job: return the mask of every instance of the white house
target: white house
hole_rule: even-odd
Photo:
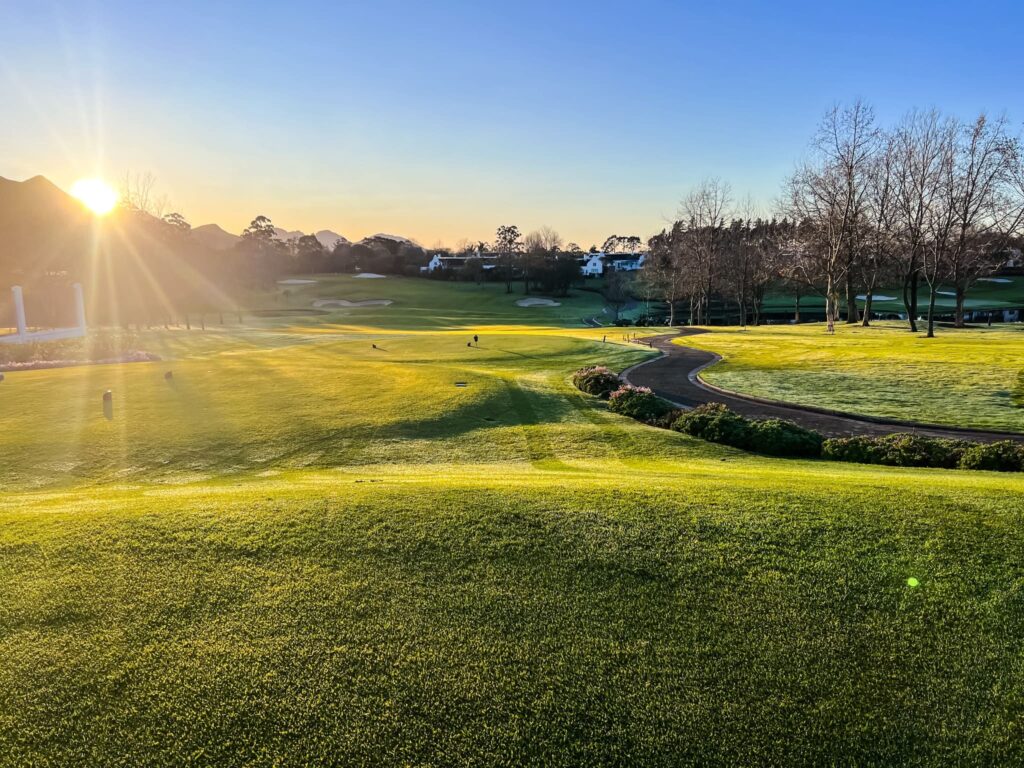
[[[580,274],[585,277],[595,277],[603,275],[608,267],[618,271],[635,271],[641,269],[647,255],[643,253],[621,254],[608,254],[604,252],[595,252],[579,254]],[[481,260],[484,271],[496,268],[499,255],[495,253],[478,253],[467,256],[444,256],[436,253],[425,267],[421,267],[421,273],[431,273],[439,269],[454,270],[459,269],[472,259]]]
[[[613,259],[611,265],[616,271],[636,271],[641,269],[645,263],[646,253],[634,253],[632,254],[623,254],[618,257]]]
[[[497,265],[498,254],[494,254],[477,252],[467,256],[443,256],[439,254],[434,255],[425,267],[421,267],[421,273],[427,273],[442,269],[457,270],[473,259],[482,262],[482,269],[487,270],[494,269]]]
[[[584,258],[581,265],[581,274],[585,277],[593,277],[602,275],[604,271],[604,253],[593,253]]]

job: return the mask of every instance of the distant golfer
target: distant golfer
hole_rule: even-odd
[[[479,337],[478,339],[478,335],[474,335],[473,339],[474,343],[478,343]]]
[[[372,347],[373,349],[377,349],[377,345],[374,343],[373,342]]]

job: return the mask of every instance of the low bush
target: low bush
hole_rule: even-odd
[[[926,437],[904,433],[898,433],[876,437],[864,436],[826,439],[822,447],[822,456],[828,459],[841,461],[895,466],[916,467],[954,468],[960,466],[961,459],[971,444],[964,441]]]
[[[974,444],[965,450],[958,465],[964,469],[1000,471],[1024,471],[1024,446],[1010,441],[1006,440],[987,444]]]
[[[577,370],[573,375],[572,380],[575,386],[586,393],[606,399],[610,394],[621,386],[621,382],[616,374],[606,367],[602,366],[589,366]]]
[[[665,429],[671,429],[673,425],[686,411],[680,408],[672,407],[671,409],[650,423],[654,426]]]
[[[788,421],[777,419],[769,419],[751,422],[750,448],[757,452],[771,455],[816,458],[821,455],[823,439],[819,433],[806,429]]]
[[[855,436],[846,438],[831,438],[824,440],[822,448],[822,457],[830,460],[864,464],[880,463],[879,458],[881,454],[876,445],[875,438],[863,436]]]
[[[803,428],[791,422],[777,419],[760,420],[748,420],[720,403],[709,403],[682,414],[672,425],[673,429],[703,439],[743,449],[776,456],[817,457],[821,454],[822,437],[817,433]]]
[[[652,425],[673,409],[671,404],[654,394],[649,388],[624,385],[609,395],[609,407],[612,411]]]
[[[752,430],[751,422],[720,403],[707,403],[685,413],[672,425],[672,429],[706,440],[749,450],[752,440]]]

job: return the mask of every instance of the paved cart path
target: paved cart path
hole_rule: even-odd
[[[721,357],[713,353],[672,343],[677,337],[707,332],[689,328],[678,333],[645,338],[642,342],[663,353],[661,357],[641,363],[625,371],[623,375],[628,384],[650,387],[656,394],[681,406],[691,407],[710,402],[722,403],[743,416],[760,419],[777,418],[788,420],[831,437],[859,435],[882,435],[897,432],[907,432],[929,436],[989,442],[1008,439],[1024,443],[1024,434],[968,429],[847,414],[789,403],[775,402],[716,389],[700,380],[698,374],[704,368],[719,361]]]

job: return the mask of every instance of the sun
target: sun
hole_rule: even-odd
[[[78,179],[72,186],[70,193],[94,213],[99,216],[103,216],[109,213],[117,204],[119,197],[118,193],[108,184],[99,178]]]

